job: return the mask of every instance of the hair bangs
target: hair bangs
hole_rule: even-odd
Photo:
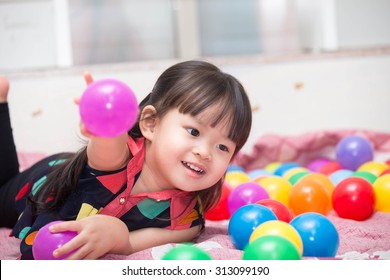
[[[185,96],[182,100],[177,100],[180,113],[196,116],[208,109],[218,106],[218,110],[214,110],[213,113],[208,116],[208,123],[213,127],[221,124],[227,127],[229,131],[227,137],[236,143],[238,150],[242,147],[248,138],[251,127],[251,116],[252,112],[247,110],[248,106],[248,101],[242,98],[242,96],[238,89],[234,88],[228,83],[212,83],[203,83],[203,86],[199,86],[189,94]],[[217,86],[212,87],[213,84]]]

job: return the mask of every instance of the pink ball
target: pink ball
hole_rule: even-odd
[[[312,161],[307,165],[307,169],[308,169],[313,172],[319,172],[319,171],[324,165],[328,164],[331,160],[326,158],[319,158]]]
[[[66,243],[72,239],[77,235],[77,232],[69,231],[60,232],[56,233],[51,233],[48,228],[53,224],[59,223],[64,221],[55,221],[50,223],[49,223],[41,228],[38,232],[35,238],[32,246],[32,250],[34,259],[39,260],[57,260],[65,258],[73,252],[64,255],[59,258],[55,258],[53,255],[53,251],[61,247]]]
[[[127,85],[119,81],[111,79],[103,79],[90,84],[84,92],[80,100],[79,106],[81,119],[88,131],[98,136],[105,137],[115,137],[127,132],[136,122],[138,114],[138,104],[134,93]]]
[[[247,182],[241,184],[234,188],[229,195],[227,203],[228,210],[231,216],[239,208],[245,205],[249,204],[253,204],[262,199],[269,199],[269,194],[263,187],[258,184],[254,182]]]

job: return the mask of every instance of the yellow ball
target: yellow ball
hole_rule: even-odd
[[[371,161],[363,164],[356,170],[359,171],[366,171],[371,173],[377,176],[380,176],[381,173],[389,167],[387,164],[379,162]]]
[[[225,182],[226,182],[233,188],[234,188],[243,183],[245,183],[251,181],[250,177],[249,176],[246,172],[240,171],[229,171],[231,172],[227,172],[225,176]]]
[[[287,172],[283,174],[283,178],[287,179],[288,180],[294,175],[301,172],[308,171],[310,171],[306,168],[302,167],[296,167],[291,169],[287,171],[285,171]]]
[[[383,212],[390,213],[390,174],[386,174],[377,178],[373,185],[373,187],[375,194],[376,198],[376,202],[375,206],[377,211]]]
[[[278,236],[282,237],[288,240],[293,244],[294,244],[298,251],[301,256],[303,252],[303,243],[301,237],[296,229],[290,224],[283,221],[277,220],[273,220],[271,221],[267,221],[261,224],[257,227],[255,229],[252,233],[250,237],[249,242],[250,243],[259,238],[263,236],[269,235]]]
[[[267,171],[271,173],[275,173],[273,172],[283,163],[279,162],[272,162],[268,164],[263,168]]]
[[[276,176],[271,176],[267,177],[264,177],[254,181],[259,184],[266,190],[270,197],[270,199],[273,199],[278,201],[289,207],[289,198],[292,187],[291,183],[286,179],[282,177]]]

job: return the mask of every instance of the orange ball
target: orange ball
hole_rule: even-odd
[[[315,182],[319,184],[327,191],[330,198],[332,197],[332,194],[334,190],[335,186],[328,176],[321,173],[312,173],[308,174],[301,179],[304,182]],[[332,208],[332,203],[330,203],[329,206],[330,207],[329,210],[333,209]]]
[[[315,181],[305,181],[301,180],[296,183],[292,189],[290,194],[289,201],[290,208],[294,215],[296,216],[303,213],[310,212],[314,212],[326,215],[331,208],[331,197],[326,189],[319,183]]]

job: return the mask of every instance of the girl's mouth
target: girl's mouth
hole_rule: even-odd
[[[204,174],[205,172],[204,170],[197,166],[193,164],[183,161],[182,160],[182,164],[187,168],[199,174]]]

